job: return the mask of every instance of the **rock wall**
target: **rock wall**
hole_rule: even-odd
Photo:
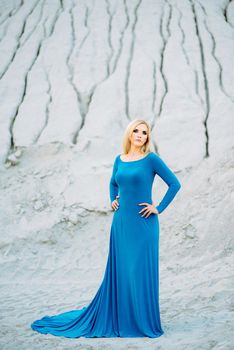
[[[57,142],[73,145],[80,151],[85,150],[92,160],[96,153],[106,158],[106,142],[111,156],[120,150],[123,130],[131,119],[138,117],[148,120],[152,128],[154,148],[173,166],[181,168],[198,164],[205,157],[223,153],[233,145],[234,124],[233,120],[234,106],[234,72],[232,68],[234,52],[234,8],[233,1],[224,0],[208,1],[182,0],[131,0],[114,0],[88,1],[60,0],[44,1],[40,0],[16,1],[1,1],[0,42],[0,155],[1,166],[18,148]]]

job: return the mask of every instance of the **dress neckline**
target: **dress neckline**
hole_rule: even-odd
[[[149,153],[145,156],[139,159],[131,161],[123,161],[120,156],[122,155],[119,155],[119,158],[122,163],[134,163],[142,160],[148,157],[152,152]]]

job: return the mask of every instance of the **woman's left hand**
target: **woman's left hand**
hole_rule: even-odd
[[[158,210],[157,209],[154,205],[152,202],[152,204],[146,203],[140,203],[137,205],[143,205],[147,206],[145,208],[141,209],[139,213],[142,213],[143,211],[143,215],[140,216],[143,217],[146,215],[146,219],[150,214],[155,213],[153,214],[158,214]]]

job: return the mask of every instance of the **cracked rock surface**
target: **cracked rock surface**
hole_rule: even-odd
[[[105,156],[102,150],[105,141],[114,142],[110,147],[116,152],[118,142],[127,123],[135,117],[142,117],[148,120],[152,126],[154,146],[173,163],[183,167],[197,164],[206,157],[221,154],[233,144],[234,125],[233,121],[234,105],[234,71],[232,67],[234,52],[234,8],[233,1],[222,0],[210,1],[188,0],[168,0],[155,2],[138,0],[129,1],[123,0],[79,1],[71,0],[51,1],[37,0],[23,1],[1,1],[0,9],[0,166],[15,149],[54,142],[60,142],[80,148],[87,147],[92,160],[97,149]],[[176,160],[174,151],[176,147]]]

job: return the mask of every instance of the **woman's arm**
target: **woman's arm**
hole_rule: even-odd
[[[156,174],[157,174],[165,181],[169,188],[161,201],[156,207],[159,213],[162,213],[170,203],[173,199],[181,187],[181,185],[178,179],[175,175],[165,163],[158,155],[154,153],[154,156],[152,157],[153,169],[155,173]]]
[[[111,203],[115,200],[117,195],[118,195],[118,186],[115,180],[115,176],[118,166],[118,155],[115,159],[113,167],[112,174],[109,185],[109,190]]]

